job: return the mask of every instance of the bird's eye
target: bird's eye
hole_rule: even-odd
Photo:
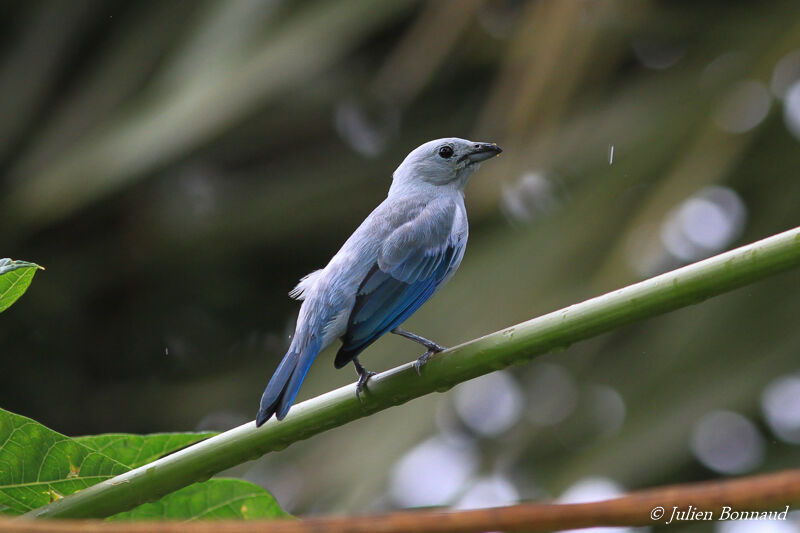
[[[454,152],[453,148],[450,146],[446,145],[439,148],[438,154],[443,158],[448,159],[453,156]]]

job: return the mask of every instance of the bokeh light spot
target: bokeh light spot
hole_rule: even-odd
[[[739,474],[753,470],[761,464],[764,454],[764,443],[761,435],[756,427],[751,421],[739,414],[727,411],[716,411],[705,415],[697,422],[691,435],[690,446],[696,458],[706,466],[714,471],[725,474]]]

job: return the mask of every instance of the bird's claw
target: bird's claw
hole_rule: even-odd
[[[356,395],[359,401],[362,401],[361,393],[366,387],[366,385],[369,379],[377,374],[376,372],[368,371],[364,371],[363,373],[359,373],[359,378],[356,385]]]
[[[428,346],[429,349],[413,363],[414,368],[418,376],[421,376],[421,369],[427,362],[430,357],[436,353],[443,352],[446,348],[439,345],[435,343],[431,343],[431,346]]]

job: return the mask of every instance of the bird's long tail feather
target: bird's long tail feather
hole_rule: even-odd
[[[278,420],[282,420],[287,414],[297,395],[301,385],[310,367],[320,350],[322,344],[317,338],[313,338],[299,353],[293,345],[284,357],[269,382],[262,396],[256,420],[257,427],[261,427],[274,413]]]

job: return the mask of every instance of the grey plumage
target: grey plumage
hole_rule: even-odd
[[[452,277],[462,260],[468,236],[468,226],[463,194],[467,181],[480,162],[501,152],[496,145],[455,138],[446,138],[428,142],[411,152],[395,172],[388,196],[364,221],[325,267],[304,277],[290,295],[303,301],[290,347],[264,392],[256,421],[259,426],[275,414],[279,420],[285,417],[311,364],[318,353],[338,338],[344,341],[335,361],[336,368],[344,366],[378,338],[403,322]]]

